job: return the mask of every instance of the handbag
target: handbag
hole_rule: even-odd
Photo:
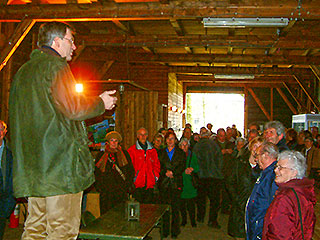
[[[191,181],[194,188],[198,188],[199,187],[199,183],[200,179],[199,180],[199,175],[193,171],[191,173]],[[189,167],[190,167],[192,156],[192,151],[190,155],[190,160],[188,166]]]

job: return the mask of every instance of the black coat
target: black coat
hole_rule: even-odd
[[[231,175],[226,179],[228,187],[228,191],[231,195],[232,205],[228,225],[228,234],[234,237],[242,238],[246,236],[245,229],[245,209],[246,203],[250,195],[253,188],[255,182],[255,178],[252,174],[252,169],[249,163],[250,151],[246,148],[241,149],[242,153],[234,160]]]
[[[182,189],[183,185],[182,174],[184,171],[186,167],[186,156],[185,152],[180,149],[180,148],[176,146],[174,152],[172,159],[170,160],[167,153],[166,148],[160,150],[158,155],[160,162],[161,169],[160,172],[159,185],[160,191],[166,191],[166,190],[169,186],[175,189],[183,190]],[[166,174],[167,170],[171,170],[173,173],[173,178],[171,179],[166,176]]]
[[[1,161],[1,169],[0,178],[1,176],[0,183],[1,183],[0,188],[0,217],[6,218],[9,217],[14,207],[16,202],[13,196],[12,169],[13,159],[12,154],[10,150],[7,146],[5,141],[3,141],[4,147],[2,154]]]

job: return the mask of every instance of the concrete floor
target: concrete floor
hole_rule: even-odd
[[[208,227],[206,224],[207,220],[205,223],[198,223],[197,228],[192,228],[189,222],[185,227],[181,227],[181,233],[178,237],[178,239],[185,240],[213,240],[211,239],[220,240],[224,240],[235,239],[227,235],[227,231],[228,215],[223,214],[219,214],[218,220],[221,227],[219,230]],[[18,228],[6,228],[6,231],[3,240],[19,240],[21,236],[23,230],[23,226],[21,223]],[[320,195],[318,192],[318,202],[316,205],[315,209],[317,217],[317,221],[313,238],[313,240],[320,240]],[[155,228],[149,235],[154,240],[159,240],[160,238],[159,229]],[[172,239],[169,236],[166,240]]]

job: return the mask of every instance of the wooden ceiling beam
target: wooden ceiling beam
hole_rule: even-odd
[[[301,65],[307,68],[311,65],[320,65],[320,58],[316,56],[308,56],[310,57],[291,55],[287,56],[277,55],[268,56],[264,55],[246,55],[230,54],[232,55],[224,54],[196,54],[174,53],[160,53],[154,54],[151,47],[142,46],[143,49],[150,49],[153,53],[139,53],[129,50],[130,63],[151,63],[155,64],[160,63],[200,63],[207,64],[211,63],[211,65],[215,63],[220,64],[243,64],[266,65]],[[120,49],[115,51],[107,47],[105,51],[101,50],[97,51],[93,54],[90,52],[84,52],[82,56],[87,61],[100,61],[115,60],[121,62],[126,61],[126,52]]]
[[[222,1],[211,1],[209,5],[206,1],[193,1],[191,5],[189,1],[181,1],[177,0],[171,1],[167,4],[163,4],[159,2],[139,3],[124,3],[104,2],[104,4],[97,3],[87,4],[81,4],[81,8],[78,4],[55,4],[45,4],[38,6],[28,6],[28,17],[37,19],[42,18],[46,19],[54,17],[63,19],[78,18],[142,18],[146,19],[151,17],[164,18],[178,17],[187,19],[191,17],[207,17],[214,16],[233,17],[237,14],[237,17],[284,17],[293,18],[297,17],[307,19],[320,19],[320,10],[317,1],[306,1],[302,3],[303,10],[300,16],[297,10],[298,4],[296,0],[288,0],[280,1],[276,0],[262,1],[242,1],[236,6],[226,0]],[[26,15],[25,6],[17,5],[3,6],[0,11],[0,19],[23,19]]]
[[[123,35],[105,34],[90,34],[79,36],[79,39],[84,40],[88,46],[121,46],[126,41],[129,46],[137,47],[141,46],[160,47],[182,47],[186,46],[193,47],[201,47],[205,46],[210,47],[221,47],[226,48],[231,45],[235,48],[261,48],[268,49],[270,48],[281,49],[300,50],[306,48],[320,48],[320,37],[313,36],[315,37],[306,38],[296,37],[288,39],[283,37],[278,40],[275,45],[274,40],[271,36],[265,36],[257,41],[257,36],[239,36],[229,37],[231,36],[201,35],[197,36],[193,35],[180,36],[170,35],[156,35],[156,39],[153,35],[143,35],[127,38]]]
[[[295,69],[289,68],[291,69],[281,68],[257,68],[235,67],[212,67],[214,66],[207,67],[193,66],[195,67],[183,66],[172,66],[168,68],[169,73],[170,72],[181,73],[195,73],[203,74],[201,73],[222,74],[249,74],[271,76],[290,76],[294,74],[300,74],[306,76],[312,76],[312,72],[308,69]]]

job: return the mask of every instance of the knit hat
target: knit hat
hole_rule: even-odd
[[[116,131],[112,131],[108,133],[107,134],[105,138],[105,140],[109,142],[109,140],[113,138],[118,140],[120,143],[122,140],[122,138],[120,134]]]

